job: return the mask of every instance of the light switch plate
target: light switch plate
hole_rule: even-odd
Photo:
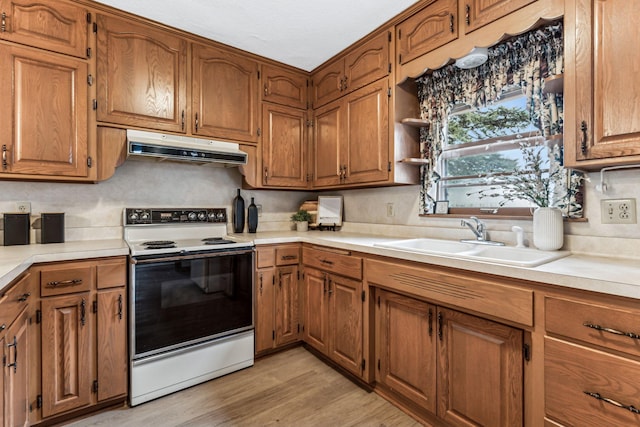
[[[604,224],[637,224],[636,213],[636,200],[632,198],[630,199],[611,199],[601,200],[601,222]]]

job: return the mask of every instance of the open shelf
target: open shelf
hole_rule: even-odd
[[[401,123],[410,126],[418,128],[427,127],[431,126],[429,122],[425,120],[417,118],[405,118],[401,120]]]

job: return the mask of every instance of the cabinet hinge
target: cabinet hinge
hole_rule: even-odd
[[[97,23],[93,23],[93,32],[96,33],[97,33],[98,28]]]
[[[93,86],[94,79],[92,75],[90,73],[87,78],[87,82],[89,86]]]
[[[398,57],[398,62],[401,63],[402,63],[402,54],[399,54]]]
[[[275,275],[273,275],[272,278],[272,285],[276,286],[275,285]]]
[[[92,167],[92,158],[93,157],[89,156],[87,158],[87,167],[90,168]]]
[[[392,164],[389,160],[388,165],[388,172],[391,172],[392,168]]]
[[[306,104],[306,108],[308,111],[309,107],[309,103],[307,100]]]
[[[261,128],[258,128],[257,131],[257,136],[261,136]]]
[[[92,56],[92,50],[91,48],[87,48],[86,53],[87,58],[91,58]]]
[[[275,340],[275,330],[272,330],[272,340]]]
[[[366,366],[366,362],[365,359],[362,359],[361,365],[361,369],[364,371]]]
[[[297,327],[297,332],[300,333],[300,324],[298,324]]]
[[[398,39],[401,39],[402,33],[401,34],[401,29],[398,29]]]
[[[36,399],[36,407],[37,409],[41,409],[42,407],[42,395],[38,395]]]
[[[97,99],[93,99],[92,102],[92,107],[94,111],[98,109],[98,104]]]
[[[378,296],[377,301],[378,308],[380,308],[381,301],[380,296]]]
[[[525,361],[529,362],[531,359],[531,349],[529,344],[524,344],[523,347],[523,356]]]
[[[392,64],[390,63],[388,63],[388,72],[391,73],[392,69]]]
[[[259,81],[261,78],[261,74],[259,70],[257,73],[257,77]]]
[[[87,13],[86,16],[87,23],[91,23],[92,21],[92,17],[91,13]]]
[[[388,31],[388,42],[391,42],[392,40],[392,35],[391,31]]]
[[[298,271],[297,274],[297,280],[300,280],[300,271]]]
[[[381,369],[381,362],[379,358],[377,361],[377,368],[379,372]]]
[[[365,302],[366,296],[365,292],[363,289],[361,296],[362,302]]]
[[[308,128],[309,127],[314,127],[314,122],[312,120],[308,120],[306,124]]]
[[[93,393],[97,393],[98,391],[98,380],[94,380],[92,386],[92,391]]]
[[[3,355],[2,360],[2,366],[5,367],[6,367],[6,362],[7,358],[6,355]]]
[[[97,301],[93,301],[92,306],[92,311],[95,315],[98,311],[98,305]]]
[[[36,324],[40,324],[42,320],[42,314],[41,310],[36,310]]]
[[[388,97],[390,98],[392,94],[391,88],[388,88]]]

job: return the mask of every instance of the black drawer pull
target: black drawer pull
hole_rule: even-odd
[[[322,258],[321,263],[329,265],[333,265],[334,263],[334,262],[329,260],[323,259]]]
[[[70,280],[58,281],[54,281],[48,282],[46,286],[52,288],[68,286],[72,286],[84,283],[82,279],[72,279]]]
[[[592,324],[587,322],[586,321],[583,325],[583,326],[600,331],[601,331],[617,335],[624,336],[634,339],[640,339],[640,335],[635,333],[629,332],[625,332],[614,329]]]
[[[19,302],[24,302],[28,299],[31,294],[32,293],[23,293],[18,299]]]
[[[283,260],[290,260],[297,259],[297,256],[295,255],[285,255],[280,258]]]
[[[636,408],[632,405],[626,405],[609,398],[603,397],[601,394],[592,392],[584,391],[584,395],[585,394],[598,400],[605,402],[622,409],[625,409],[635,414],[640,414],[640,409]]]

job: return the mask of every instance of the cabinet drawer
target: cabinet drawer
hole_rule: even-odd
[[[357,279],[362,279],[362,258],[355,256],[333,252],[326,250],[311,248],[303,248],[303,261],[305,265],[309,265],[322,270]]]
[[[277,247],[275,251],[276,257],[276,266],[287,265],[291,265],[298,264],[300,259],[300,251],[298,246]]]
[[[97,288],[100,289],[125,286],[127,283],[126,257],[113,260],[100,262],[97,266]]]
[[[271,267],[275,265],[275,247],[258,247],[256,253],[256,258],[257,268],[264,268]]]
[[[40,268],[40,277],[41,297],[65,294],[84,291],[88,291],[93,288],[93,269],[91,264],[63,264],[57,265],[45,266]]]
[[[31,273],[28,273],[14,285],[7,290],[4,294],[0,296],[0,332],[10,325],[20,313],[35,296],[31,294],[31,290],[29,286]]]
[[[629,407],[640,408],[640,384],[637,380],[640,376],[640,363],[621,357],[552,338],[545,338],[545,408],[547,416],[565,425],[582,426],[624,426],[639,425],[640,415],[632,412]]]
[[[582,302],[552,297],[545,297],[545,322],[547,332],[560,335],[631,354],[640,357],[640,311],[635,311],[619,307]]]

